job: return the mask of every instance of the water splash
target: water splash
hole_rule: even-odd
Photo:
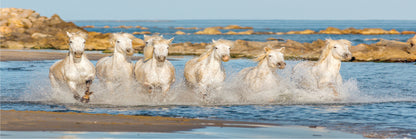
[[[291,75],[294,64],[289,64],[286,69],[278,71],[280,82],[279,84],[270,88],[265,88],[261,91],[257,92],[252,91],[241,83],[241,77],[237,74],[238,70],[233,70],[219,89],[211,90],[205,99],[199,94],[185,84],[181,69],[177,73],[177,80],[172,86],[166,97],[159,92],[147,93],[137,82],[130,86],[119,86],[115,92],[110,92],[96,79],[90,89],[95,93],[91,97],[90,104],[128,105],[236,105],[259,104],[294,104],[317,103],[344,103],[369,101],[362,97],[357,85],[357,81],[353,79],[345,80],[342,86],[338,86],[341,95],[335,100],[330,89],[306,89],[297,87],[297,82],[292,79]],[[42,101],[60,103],[79,103],[72,96],[68,88],[52,89],[47,78],[40,78],[42,79],[31,83],[28,88],[29,88],[21,98],[24,101]],[[79,92],[83,92],[81,89]]]

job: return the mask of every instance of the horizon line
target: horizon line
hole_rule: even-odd
[[[80,22],[97,21],[101,21],[101,22],[105,21],[118,22],[169,22],[181,20],[250,20],[256,21],[266,20],[264,21],[270,20],[268,21],[275,20],[292,20],[303,21],[301,20],[308,21],[346,21],[350,20],[357,21],[416,21],[416,19],[72,19],[66,21]]]

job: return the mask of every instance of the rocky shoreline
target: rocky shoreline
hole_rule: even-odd
[[[86,50],[101,50],[107,52],[112,52],[112,47],[109,41],[110,33],[89,32],[71,22],[65,22],[56,14],[49,18],[40,15],[31,9],[1,8],[0,25],[0,44],[1,48],[18,49],[56,49],[63,50],[68,49],[68,38],[65,32],[84,32],[88,33],[88,38],[86,42]],[[232,57],[243,57],[252,58],[262,53],[263,47],[271,47],[275,48],[286,47],[285,57],[289,58],[315,60],[319,58],[320,53],[326,41],[319,39],[310,43],[302,43],[291,40],[282,40],[270,38],[263,42],[236,40],[234,46],[231,50]],[[416,62],[416,35],[405,42],[381,39],[379,42],[371,44],[359,44],[352,47],[353,61],[397,62]],[[393,29],[389,31],[381,29],[358,29],[350,28],[342,30],[336,28],[328,27],[327,29],[316,32],[312,30],[298,31],[291,31],[283,34],[361,34],[365,35],[374,34],[391,34],[416,33],[411,31],[405,31],[399,32]],[[252,27],[243,27],[236,25],[231,25],[224,27],[209,27],[194,34],[218,34],[241,35],[261,34],[252,30]],[[184,43],[174,43],[169,51],[169,55],[197,55],[202,54],[205,50],[207,43],[196,43],[186,42]],[[142,52],[145,44],[143,40],[137,38],[133,40],[133,46],[136,51]],[[176,27],[179,31],[175,34],[187,34],[179,30],[190,29],[200,29],[195,27],[188,28],[180,27]],[[134,33],[135,34],[152,34],[151,32],[145,31]],[[147,27],[136,26],[136,27],[146,31]],[[121,26],[118,28],[133,28],[133,26]],[[219,29],[231,31],[223,34]],[[232,30],[240,30],[242,29],[249,29],[245,31],[235,32]],[[84,26],[84,28],[89,27],[95,26]],[[104,28],[110,28],[108,25]]]

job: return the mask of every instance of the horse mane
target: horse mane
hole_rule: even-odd
[[[76,37],[80,37],[86,40],[88,38],[88,34],[85,32],[77,31],[79,32],[71,33],[71,35],[70,39],[72,39]]]
[[[211,44],[206,47],[208,50],[208,51],[200,55],[200,56],[197,61],[199,62],[205,59],[210,55],[211,55],[214,49],[213,50],[214,46],[215,45]]]
[[[326,39],[326,43],[324,48],[323,49],[319,59],[318,62],[317,61],[315,65],[322,63],[328,56],[332,49],[332,45],[331,45],[333,41],[332,39]]]
[[[266,53],[266,51],[262,54],[258,55],[260,56],[257,56],[256,60],[255,58],[254,61],[258,62],[259,65],[261,65],[266,57],[270,54],[271,51],[267,51]]]
[[[122,37],[126,37],[132,40],[136,38],[132,35],[133,34],[120,32],[118,33],[114,33],[110,34],[110,42],[113,46],[114,45],[117,39],[117,38]]]
[[[318,61],[315,65],[322,63],[328,56],[331,51],[333,47],[332,47],[336,41],[342,42],[343,43],[349,46],[350,48],[351,46],[351,42],[347,40],[343,39],[339,40],[326,39],[326,44],[322,52]]]
[[[206,46],[206,47],[208,51],[200,55],[199,59],[198,57],[198,62],[199,62],[205,59],[210,55],[212,54],[214,46],[216,46],[220,44],[226,44],[231,47],[234,45],[234,42],[229,40],[220,39],[216,41],[213,40],[213,43],[210,44]]]

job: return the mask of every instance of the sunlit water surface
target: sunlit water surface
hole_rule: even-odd
[[[398,137],[416,137],[416,78],[416,65],[412,63],[374,63],[370,62],[354,63],[343,62],[341,68],[341,74],[344,80],[341,89],[340,100],[335,100],[322,96],[330,93],[323,91],[302,90],[292,86],[297,83],[292,81],[290,76],[293,66],[301,61],[287,61],[288,65],[285,69],[277,71],[281,80],[281,85],[263,92],[241,93],[241,87],[236,79],[238,71],[244,68],[257,65],[250,59],[234,59],[224,64],[227,74],[227,78],[221,91],[213,92],[208,102],[201,100],[198,95],[186,87],[183,80],[183,68],[186,61],[192,58],[190,55],[183,57],[175,57],[169,59],[176,68],[176,80],[167,96],[163,97],[159,95],[150,96],[139,89],[138,85],[131,87],[127,91],[110,93],[99,84],[99,79],[95,80],[92,88],[94,94],[89,104],[76,103],[69,92],[53,92],[49,83],[48,74],[49,67],[57,60],[33,61],[20,61],[0,62],[1,88],[1,110],[26,110],[68,112],[102,113],[117,114],[160,116],[212,119],[233,120],[272,123],[288,125],[323,126],[333,129],[355,133],[390,135]],[[250,100],[240,100],[241,94]]]

